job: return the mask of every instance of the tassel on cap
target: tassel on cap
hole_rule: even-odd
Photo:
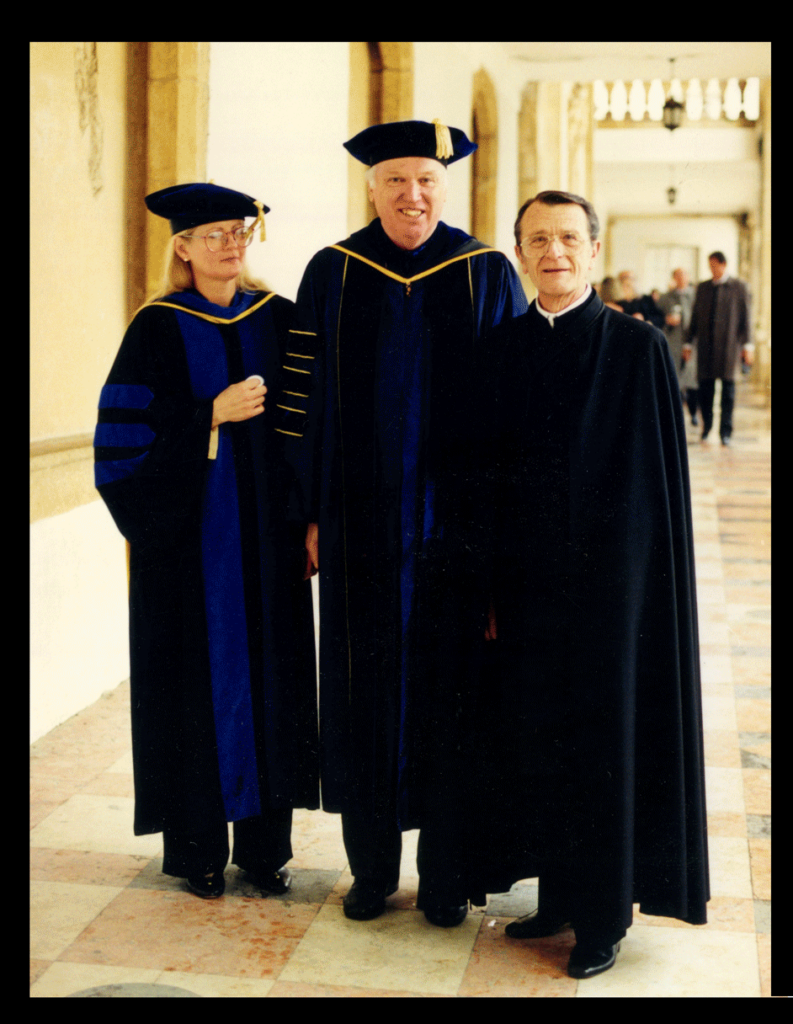
[[[449,128],[441,123],[439,119],[435,118],[432,123],[435,127],[436,143],[436,156],[438,160],[444,160],[448,159],[454,155],[454,149],[452,144],[451,135]]]
[[[258,210],[258,214],[256,219],[250,229],[252,234],[258,224],[261,223],[260,236],[260,241],[264,242],[266,238],[264,212],[264,205],[262,201],[254,200],[254,204]]]

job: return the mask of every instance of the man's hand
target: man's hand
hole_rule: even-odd
[[[688,344],[684,344],[681,355],[684,362],[688,362],[691,356],[692,352],[692,346]]]
[[[304,579],[308,579],[318,572],[318,523],[311,523],[308,527],[305,542],[305,546],[307,555],[306,568],[304,575]]]
[[[267,391],[266,386],[259,384],[255,379],[244,381],[231,385],[218,395],[213,402],[213,412],[212,427],[214,428],[225,422],[240,422],[261,414],[264,410],[264,397]]]

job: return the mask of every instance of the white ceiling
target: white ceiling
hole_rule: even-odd
[[[525,79],[587,82],[599,79],[608,81],[640,79],[646,81],[656,78],[669,79],[669,58],[675,57],[674,75],[684,80],[691,78],[771,77],[771,42],[717,42],[504,42],[498,44],[517,71],[525,71]]]

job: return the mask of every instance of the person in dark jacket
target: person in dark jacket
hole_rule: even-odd
[[[708,258],[713,279],[698,285],[683,355],[691,353],[692,346],[696,347],[699,402],[702,413],[702,441],[706,442],[713,425],[713,408],[716,380],[721,380],[721,406],[719,432],[722,444],[726,446],[731,443],[735,389],[735,381],[741,362],[751,365],[753,351],[750,295],[745,283],[728,275],[726,258],[722,252],[716,251]]]

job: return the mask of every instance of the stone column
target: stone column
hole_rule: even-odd
[[[537,90],[536,141],[537,175],[537,192],[552,189],[566,190],[569,176],[568,141],[568,100],[571,89],[570,83],[556,82],[539,82]]]
[[[208,128],[209,42],[150,42],[149,46],[147,114],[147,194],[170,185],[206,180],[206,161]],[[148,217],[146,231],[147,291],[153,291],[159,284],[162,271],[162,255],[170,234],[168,223],[163,218]]]
[[[594,122],[591,84],[577,84],[572,87],[569,99],[568,136],[569,169],[567,190],[593,201],[593,152]]]

